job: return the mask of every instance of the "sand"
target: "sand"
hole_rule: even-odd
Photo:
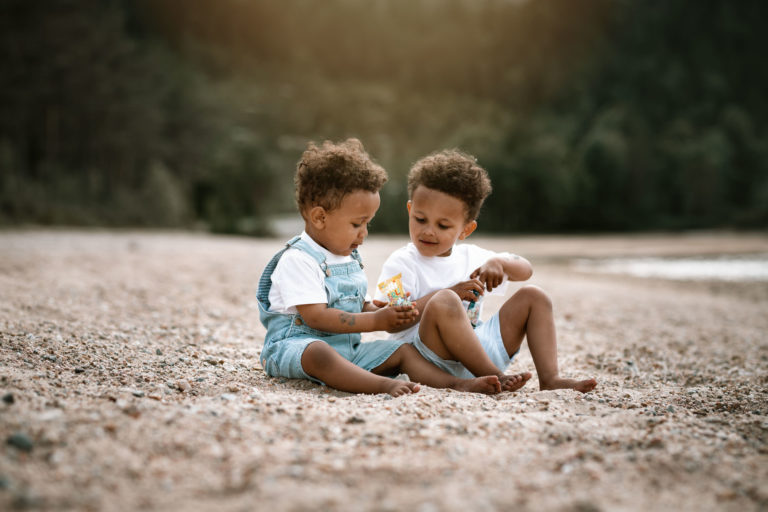
[[[531,259],[535,272],[530,282],[547,290],[555,303],[562,376],[598,379],[596,392],[540,391],[535,377],[519,392],[487,396],[427,388],[412,396],[352,395],[301,381],[267,378],[258,361],[263,339],[254,293],[260,271],[282,241],[157,232],[61,231],[0,231],[0,510],[411,510],[421,512],[483,510],[767,510],[768,496],[768,284],[647,279],[579,271],[571,258],[768,253],[768,234],[695,234],[622,237],[531,237],[470,239],[492,248],[517,252]],[[407,241],[402,237],[372,237],[362,248],[371,287],[387,254]],[[526,345],[508,371],[535,371]],[[485,317],[501,304],[487,299]]]

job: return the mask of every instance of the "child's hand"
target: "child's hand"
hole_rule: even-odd
[[[473,273],[469,277],[478,279],[480,282],[484,283],[488,291],[491,291],[502,284],[505,276],[503,265],[498,259],[490,259],[485,264],[473,271]]]
[[[480,295],[484,294],[484,287],[482,282],[476,278],[466,281],[458,283],[450,288],[453,291],[457,293],[462,300],[469,301],[476,300],[477,296],[473,291]]]
[[[375,312],[377,323],[380,327],[378,330],[391,331],[395,330],[404,325],[414,324],[418,319],[419,311],[413,304],[397,306],[391,306],[386,304]]]

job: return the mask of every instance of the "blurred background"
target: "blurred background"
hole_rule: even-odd
[[[185,228],[252,235],[274,235],[283,219],[295,219],[292,176],[306,142],[358,137],[390,176],[372,232],[406,232],[405,177],[411,164],[424,154],[455,146],[475,155],[491,176],[495,190],[480,215],[480,230],[487,233],[639,231],[697,229],[765,229],[768,224],[768,72],[766,63],[768,3],[757,0],[279,0],[52,0],[45,3],[5,0],[0,5],[0,225],[137,226]]]

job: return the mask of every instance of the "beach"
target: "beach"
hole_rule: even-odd
[[[259,321],[255,292],[260,272],[285,240],[232,237],[182,232],[35,229],[0,231],[0,510],[248,510],[411,511],[528,510],[597,511],[630,510],[766,510],[768,506],[768,280],[672,279],[600,271],[602,259],[740,257],[768,254],[767,233],[693,233],[604,236],[471,236],[467,242],[526,256],[535,269],[527,283],[509,283],[507,296],[525,284],[541,286],[554,302],[561,376],[598,379],[598,389],[585,395],[571,390],[541,391],[526,343],[506,372],[530,371],[535,375],[520,391],[490,396],[421,387],[418,393],[402,397],[346,394],[310,382],[267,377],[258,360],[265,332]],[[384,258],[408,241],[406,236],[372,236],[360,249],[372,294]],[[497,311],[504,298],[488,297],[483,317]],[[365,333],[364,341],[385,337],[385,333]]]

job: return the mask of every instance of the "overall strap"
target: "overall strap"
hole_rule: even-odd
[[[361,269],[365,268],[364,267],[361,256],[359,254],[358,250],[354,249],[351,254],[351,255],[359,264]]]
[[[301,250],[309,255],[323,268],[327,267],[326,260],[326,256],[312,247],[306,242],[299,237],[296,237],[289,242],[288,246]]]
[[[273,257],[266,266],[260,277],[257,294],[257,300],[265,305],[266,309],[270,308],[269,295],[272,283],[271,277],[280,259],[284,253],[298,241],[300,240],[300,236],[296,236],[287,242],[285,247],[276,254]]]

